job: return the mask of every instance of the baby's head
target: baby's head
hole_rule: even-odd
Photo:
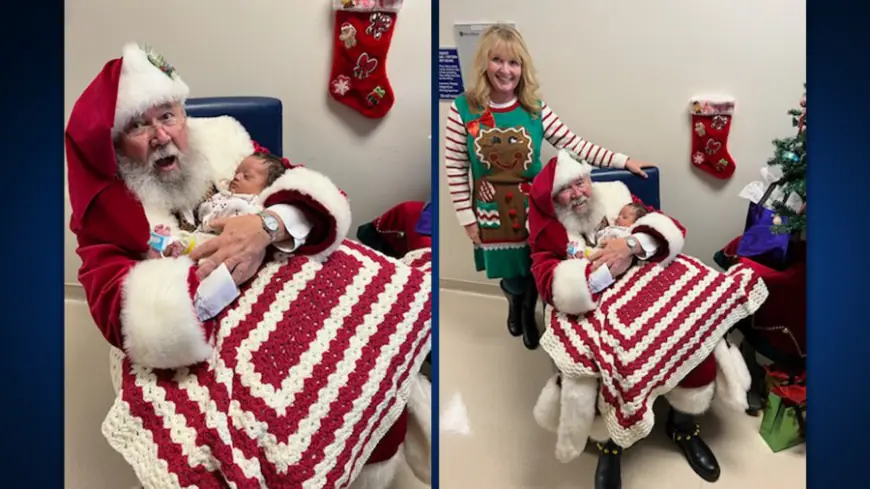
[[[624,206],[621,210],[615,222],[615,226],[627,227],[632,225],[639,219],[648,213],[647,209],[641,204],[635,203],[631,203]]]
[[[249,156],[245,157],[236,169],[234,176],[229,185],[229,190],[234,193],[241,194],[258,194],[274,182],[284,173],[285,169],[282,159],[270,153],[261,152],[257,152]]]

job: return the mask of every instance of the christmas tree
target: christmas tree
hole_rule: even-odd
[[[775,183],[786,198],[794,193],[800,198],[803,205],[797,210],[781,201],[773,202],[773,210],[778,213],[779,219],[775,219],[772,232],[777,234],[792,233],[803,233],[806,228],[805,204],[806,200],[806,129],[807,125],[806,114],[806,86],[804,82],[804,94],[800,103],[801,109],[794,109],[787,112],[792,116],[793,126],[797,128],[797,134],[792,137],[774,140],[775,151],[773,157],[767,162],[771,166],[779,166],[782,171],[782,177]]]

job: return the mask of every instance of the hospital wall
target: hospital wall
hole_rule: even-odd
[[[798,105],[806,75],[806,3],[789,0],[733,0],[729,2],[682,0],[659,2],[624,0],[616,2],[533,2],[518,0],[479,0],[440,3],[440,46],[455,45],[453,30],[455,22],[514,21],[528,44],[542,84],[542,97],[572,130],[591,141],[642,160],[653,162],[661,169],[662,209],[682,222],[688,230],[685,252],[712,264],[712,254],[742,231],[748,203],[737,195],[746,184],[759,178],[759,172],[773,152],[772,139],[794,134],[788,110]],[[691,137],[687,101],[694,95],[712,92],[735,96],[737,103],[728,145],[738,169],[728,182],[701,175],[690,163]],[[443,129],[451,102],[440,102],[440,269],[441,284],[448,287],[494,291],[493,283],[474,270],[471,244],[455,217],[447,189],[443,161]],[[548,144],[541,155],[545,163],[556,153]]]

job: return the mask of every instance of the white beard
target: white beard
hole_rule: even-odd
[[[605,212],[599,200],[595,198],[594,194],[587,201],[586,205],[582,213],[578,213],[570,208],[558,204],[554,204],[557,220],[565,227],[569,240],[576,241],[582,240],[588,245],[593,245],[594,235],[601,222],[605,217]]]
[[[212,184],[210,168],[204,159],[199,157],[193,149],[186,154],[180,152],[170,143],[165,153],[153,155],[146,165],[119,155],[119,173],[126,185],[138,198],[146,210],[150,209],[168,212],[177,211],[194,211]],[[153,161],[168,154],[175,154],[178,168],[167,174],[162,174]]]

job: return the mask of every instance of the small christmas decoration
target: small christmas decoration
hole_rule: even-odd
[[[735,103],[734,99],[729,97],[699,97],[693,98],[690,102],[690,111],[693,126],[692,147],[692,162],[694,166],[720,179],[729,179],[735,171],[734,161],[726,147]]]

